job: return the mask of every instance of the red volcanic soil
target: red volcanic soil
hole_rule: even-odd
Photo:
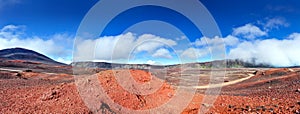
[[[79,94],[73,79],[71,75],[64,74],[29,72],[22,72],[20,76],[15,76],[19,73],[4,71],[0,71],[0,113],[84,113],[91,113],[84,103]],[[300,69],[271,69],[265,71],[257,72],[256,75],[245,81],[235,84],[223,87],[220,95],[217,95],[217,98],[213,105],[206,113],[258,113],[299,113],[300,109]],[[129,109],[138,110],[150,109],[159,106],[173,98],[173,96],[176,92],[176,88],[163,81],[159,89],[154,93],[147,95],[139,95],[129,92],[120,85],[114,75],[120,75],[124,74],[125,70],[119,70],[115,71],[107,70],[96,74],[98,77],[100,83],[108,96],[115,102]],[[195,114],[199,112],[200,107],[209,107],[209,105],[201,102],[205,94],[199,92],[194,97],[191,103],[185,109],[182,113],[187,114]],[[132,77],[138,84],[146,84],[152,80],[161,80],[142,70],[129,70]]]
[[[34,64],[39,65],[43,63],[38,62],[27,61],[23,60],[7,60],[7,62],[12,63],[17,63],[30,64]]]
[[[272,69],[264,71],[257,72],[255,76],[243,82],[225,87],[223,89],[222,95],[220,96],[215,104],[215,108],[211,109],[216,112],[233,113],[231,112],[238,113],[281,113],[300,113],[300,70],[298,69],[288,69]]]
[[[80,98],[74,85],[70,83],[56,83],[48,81],[36,80],[30,80],[16,79],[14,80],[0,80],[0,101],[1,99],[0,108],[0,113],[5,113],[9,114],[14,113],[64,113],[68,112],[84,113],[89,112],[89,111]]]
[[[60,73],[72,74],[72,67],[68,65],[58,65],[44,64],[39,62],[35,62],[22,60],[8,60],[0,59],[0,68],[10,69],[19,70],[23,70],[32,69],[33,71],[40,72]]]
[[[170,100],[174,94],[174,89],[169,85],[165,82],[163,84],[157,91],[151,94],[147,95],[140,95],[129,92],[126,90],[120,85],[118,83],[115,77],[114,78],[115,73],[123,73],[127,71],[123,70],[120,70],[116,71],[108,70],[109,71],[104,71],[99,73],[99,79],[100,83],[110,98],[115,102],[127,108],[137,110],[142,110],[154,108],[159,106],[165,103]],[[156,78],[149,73],[141,70],[129,70],[130,73],[134,80],[140,84],[143,84],[149,82],[152,78]],[[124,81],[126,80],[121,80]],[[162,100],[157,100],[160,99]]]

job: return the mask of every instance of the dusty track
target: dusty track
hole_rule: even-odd
[[[253,74],[247,74],[250,76],[243,78],[239,79],[228,82],[226,82],[218,84],[212,84],[201,86],[192,86],[192,88],[202,89],[213,88],[217,88],[230,85],[238,83],[246,80],[251,78],[252,77],[256,75]]]

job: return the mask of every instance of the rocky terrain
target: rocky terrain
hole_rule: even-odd
[[[222,92],[218,95],[216,95],[217,99],[211,106],[202,102],[203,98],[206,94],[200,89],[195,95],[191,103],[182,113],[197,113],[201,107],[209,107],[208,113],[299,113],[300,105],[300,89],[299,91],[300,77],[299,75],[300,69],[272,69],[256,72],[256,75],[245,81],[223,87]],[[66,74],[52,74],[29,72],[23,72],[20,74],[8,71],[1,71],[1,76],[7,78],[1,78],[0,81],[0,101],[1,113],[63,113],[67,112],[72,113],[89,113],[93,112],[85,104],[77,89],[73,76]],[[121,73],[125,71],[103,71],[97,74],[100,83],[110,98],[124,107],[135,110],[147,109],[159,106],[171,99],[176,92],[176,87],[172,86],[166,82],[162,85],[161,89],[157,90],[154,94],[146,95],[140,95],[131,93],[123,89],[119,86],[117,82],[113,77],[113,72]],[[140,83],[144,83],[150,80],[150,74],[145,71],[139,70],[130,70],[135,80]],[[114,112],[114,109],[106,108],[97,112],[107,111]],[[163,99],[158,101],[158,98]]]
[[[300,114],[300,68],[226,68],[226,74],[222,79],[222,83],[214,84],[210,84],[212,70],[208,68],[193,68],[185,70],[173,66],[165,69],[165,72],[155,69],[154,70],[139,68],[132,68],[124,69],[121,67],[115,70],[100,68],[95,68],[74,67],[62,64],[52,64],[42,61],[18,60],[15,59],[1,58],[0,67],[0,113],[6,114],[17,113],[120,113],[153,109],[145,113],[154,113],[158,111],[161,113],[181,113],[185,114],[208,113],[257,113]],[[179,91],[180,87],[189,88],[196,88],[196,94],[186,91]],[[220,93],[207,93],[207,89],[214,89],[221,88]],[[165,105],[172,101],[177,96],[180,98],[174,102],[177,105]],[[191,103],[184,98],[191,94],[193,95]],[[204,101],[207,97],[216,98],[209,102]],[[197,76],[200,76],[199,80],[187,80]],[[77,74],[73,74],[72,68],[81,73]],[[187,101],[189,104],[186,106],[180,105]],[[198,86],[189,84],[196,81]],[[100,87],[103,91],[98,91]],[[181,107],[183,111],[179,112]],[[102,92],[102,94],[97,93]]]

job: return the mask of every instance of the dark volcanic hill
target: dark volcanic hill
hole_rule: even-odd
[[[20,60],[32,62],[35,62],[47,64],[60,65],[65,65],[62,63],[60,63],[44,55],[31,50],[26,49],[22,48],[12,48],[8,49],[0,50],[0,59],[9,60]]]

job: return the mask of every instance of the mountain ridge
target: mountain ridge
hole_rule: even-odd
[[[52,59],[51,58],[44,55],[35,51],[23,48],[15,47],[17,48],[11,48],[0,50],[0,59],[9,60],[21,60],[31,62],[35,62],[47,64],[60,65],[66,65],[66,64],[58,62]]]
[[[213,68],[211,67],[215,64],[216,66],[214,67],[224,68],[224,66],[223,67],[219,65],[224,65],[225,65],[225,64],[221,62],[224,62],[224,60],[215,60],[216,61],[204,62],[185,63],[184,64],[165,65],[159,65],[141,64],[130,64],[118,63],[102,62],[84,61],[78,62],[74,62],[70,64],[73,66],[79,67],[94,68],[100,68],[109,69],[113,68],[116,69],[125,68],[132,69],[130,68],[137,69],[146,69],[155,68],[159,69],[162,68],[166,68],[171,67],[169,68],[179,67],[182,65],[185,67],[202,68]],[[241,60],[226,60],[226,68],[274,68],[273,66],[265,64],[256,64],[248,62],[245,62]]]

